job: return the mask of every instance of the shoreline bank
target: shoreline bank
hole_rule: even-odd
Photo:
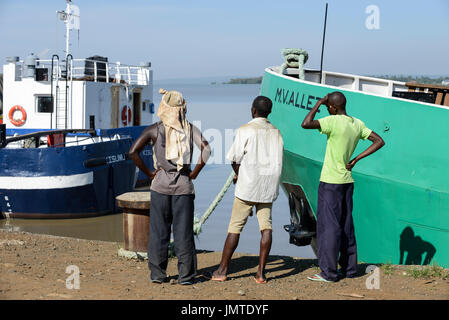
[[[270,256],[267,265],[267,285],[256,284],[253,279],[258,263],[258,255],[235,254],[232,258],[228,280],[224,282],[210,281],[200,275],[214,270],[221,259],[221,252],[202,251],[198,249],[198,280],[193,286],[182,286],[177,284],[177,259],[170,259],[167,270],[169,282],[161,284],[153,284],[149,282],[149,273],[146,261],[132,260],[118,256],[118,251],[122,244],[116,243],[0,230],[0,300],[37,300],[101,300],[105,299],[122,300],[304,300],[330,299],[335,300],[353,300],[428,299],[449,300],[449,269],[442,269],[443,274],[410,274],[418,267],[390,265],[379,268],[379,289],[367,289],[366,283],[371,274],[364,274],[368,264],[359,263],[359,277],[352,279],[343,279],[336,283],[318,283],[306,279],[318,271],[317,260],[283,256]],[[73,273],[71,265],[77,267],[80,272],[79,279],[80,289],[68,289],[65,282]]]

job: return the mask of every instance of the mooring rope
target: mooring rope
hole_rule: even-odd
[[[281,67],[280,73],[283,74],[287,68],[299,68],[299,76],[298,74],[299,79],[303,80],[305,79],[304,66],[308,59],[308,55],[307,51],[302,49],[289,48],[285,48],[281,50],[285,60]]]
[[[228,178],[220,191],[199,220],[195,215],[194,220],[194,225],[193,227],[194,235],[198,236],[202,230],[202,226],[212,213],[221,201],[232,183],[235,175],[234,171],[231,172]],[[118,253],[119,256],[136,259],[142,260],[147,259],[147,254],[143,252],[135,252],[127,251],[121,248]],[[169,245],[169,257],[175,257],[174,242],[171,238]]]
[[[202,230],[202,226],[204,223],[209,217],[220,202],[229,188],[232,183],[233,179],[235,175],[234,171],[231,171],[231,173],[220,191],[210,205],[201,218],[202,219],[198,219],[196,216],[194,222],[194,227],[193,227],[195,236],[196,235],[197,237]]]
[[[220,191],[204,213],[203,215],[199,220],[195,215],[194,220],[193,232],[194,231],[194,236],[198,236],[202,230],[202,226],[209,217],[220,202],[229,188],[232,183],[235,174],[232,170],[228,178]],[[171,238],[169,245],[169,257],[175,257],[174,242]]]

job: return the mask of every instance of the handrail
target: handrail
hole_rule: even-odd
[[[52,111],[50,115],[50,127],[52,130],[52,125],[53,113],[56,108],[55,105],[55,101],[53,93],[53,85],[54,69],[53,71],[54,65],[54,58],[57,58],[57,72],[59,73],[58,68],[59,70],[59,56],[55,54],[52,56],[51,65],[51,91],[52,107],[53,107]]]
[[[147,85],[149,84],[148,72],[150,67],[148,66],[125,65],[118,62],[110,62],[88,59],[75,59],[71,56],[70,63],[71,63],[70,74],[71,79],[80,80],[86,80],[86,71],[90,71],[92,75],[92,80],[96,82],[101,81],[109,82],[113,79],[126,79],[128,84]],[[52,60],[46,60],[37,60],[41,66],[50,66]],[[86,62],[90,62],[92,66],[86,66]],[[70,76],[68,71],[67,71],[66,77]]]
[[[96,131],[91,129],[62,129],[58,130],[54,130],[44,131],[35,132],[27,134],[6,138],[5,143],[1,146],[0,147],[4,147],[9,143],[23,140],[33,138],[39,138],[43,136],[54,134],[58,134],[79,133],[87,133],[91,135],[92,136],[96,136]]]
[[[68,62],[70,57],[70,61],[73,62],[73,56],[70,54],[69,53],[66,57],[66,75],[65,84],[66,82],[65,91],[65,113],[64,117],[65,123],[65,129],[67,129],[68,125],[67,123],[68,119],[68,87],[69,89],[68,82],[69,75]],[[70,75],[72,79],[72,65],[69,66],[71,66],[70,71]]]

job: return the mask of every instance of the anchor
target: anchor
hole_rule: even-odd
[[[313,237],[316,236],[316,223],[314,219],[308,214],[306,207],[305,202],[303,198],[298,198],[292,191],[289,195],[290,219],[291,225],[284,225],[284,229],[288,232],[290,236],[289,243],[294,244],[298,246],[305,246],[310,245]],[[299,203],[298,211],[296,207],[295,200]]]

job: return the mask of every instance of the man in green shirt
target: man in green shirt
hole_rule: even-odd
[[[318,258],[321,273],[307,278],[311,280],[328,282],[337,281],[339,277],[355,277],[357,273],[357,251],[352,214],[354,182],[351,171],[358,161],[380,149],[385,143],[381,137],[371,130],[367,128],[361,120],[350,116],[346,112],[346,97],[340,92],[332,92],[324,98],[319,100],[302,122],[302,127],[306,129],[317,129],[323,134],[327,134],[327,143],[325,157],[321,173],[318,192],[317,223]],[[352,160],[350,159],[360,139],[372,141],[372,145]],[[326,105],[330,116],[317,120],[313,120],[321,104]],[[341,269],[337,271],[337,264],[340,264]]]

